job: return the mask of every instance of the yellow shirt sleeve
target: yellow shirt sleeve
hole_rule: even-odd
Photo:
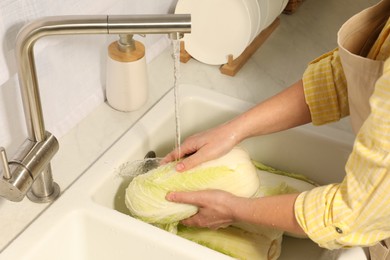
[[[321,246],[330,249],[352,246],[370,246],[381,240],[390,237],[390,227],[389,223],[390,217],[390,79],[390,18],[369,53],[369,58],[374,59],[385,60],[383,75],[376,83],[374,91],[370,99],[371,112],[357,135],[352,152],[345,167],[346,175],[342,183],[323,186],[301,194],[295,202],[295,214],[297,221],[310,238]],[[313,61],[306,70],[303,78],[305,97],[311,111],[313,124],[321,124],[336,121],[349,114],[348,105],[348,96],[346,82],[337,48]]]
[[[339,54],[337,49],[332,51],[321,56],[310,63],[303,76],[304,91],[306,102],[309,107],[312,119],[312,122],[315,126],[337,121],[349,114],[348,96],[346,80],[342,67]]]
[[[384,66],[384,73],[376,83],[374,92],[370,99],[371,113],[357,135],[353,149],[346,166],[346,176],[341,184],[333,184],[317,188],[301,194],[295,202],[295,215],[298,222],[311,239],[323,247],[331,249],[350,246],[369,246],[390,236],[390,153],[390,59],[387,59]]]

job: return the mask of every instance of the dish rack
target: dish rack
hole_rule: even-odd
[[[247,47],[240,56],[234,59],[233,55],[228,55],[227,59],[227,63],[220,67],[220,73],[230,76],[235,76],[237,73],[257,50],[268,38],[272,33],[280,24],[280,18],[276,18],[269,26],[259,33]],[[185,50],[185,45],[184,41],[180,41],[180,60],[182,63],[186,63],[192,58],[190,54]]]

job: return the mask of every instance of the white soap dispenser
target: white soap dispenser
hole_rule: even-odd
[[[133,39],[133,35],[120,35],[119,40],[110,44],[108,48],[108,52],[106,74],[106,93],[108,104],[117,110],[127,112],[137,110],[146,102],[148,95],[148,77],[145,56],[145,48],[142,43]]]

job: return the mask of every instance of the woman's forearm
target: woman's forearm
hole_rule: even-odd
[[[284,130],[311,122],[311,117],[309,108],[305,101],[302,79],[283,91],[259,104],[231,121],[227,123],[227,127],[233,130],[237,136],[237,138],[241,141],[249,137],[268,134]]]
[[[228,122],[203,132],[194,135],[187,138],[180,147],[180,151],[176,149],[165,156],[162,163],[166,163],[190,155],[177,164],[176,170],[181,171],[188,170],[206,161],[217,158],[223,155],[246,138],[258,135],[263,135],[280,131],[311,122],[311,117],[310,112],[305,100],[302,81],[298,81],[287,89],[263,102]]]
[[[183,225],[213,228],[214,229],[227,226],[239,222],[243,222],[270,227],[299,235],[305,235],[295,218],[294,205],[298,194],[289,194],[266,197],[258,198],[250,198],[238,197],[230,193],[218,190],[203,190],[205,191],[183,192],[172,192],[167,194],[167,200],[179,203],[191,204],[198,207],[198,213],[182,221]]]
[[[282,195],[259,198],[251,199],[236,197],[232,199],[229,203],[232,210],[233,217],[236,222],[244,222],[271,227],[299,235],[304,235],[304,232],[296,220],[294,212],[294,204],[296,199],[299,194],[285,194],[287,195]]]

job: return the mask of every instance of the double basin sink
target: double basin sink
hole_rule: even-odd
[[[56,201],[1,253],[0,259],[92,259],[96,260],[103,259],[232,259],[227,256],[159,229],[129,216],[124,201],[124,193],[129,181],[118,175],[122,165],[127,162],[142,159],[148,151],[153,150],[161,157],[173,149],[175,142],[174,94],[172,89],[158,102],[132,127],[116,142]],[[253,159],[283,170],[300,173],[321,184],[337,182],[343,179],[345,163],[352,148],[353,136],[346,132],[328,127],[315,127],[309,125],[266,136],[248,139],[242,143]],[[219,124],[228,120],[254,105],[213,91],[192,85],[182,85],[180,91],[180,116],[181,132],[184,137]],[[285,237],[283,241],[281,259],[326,259],[330,252],[320,248],[309,240]],[[350,250],[339,251],[337,259],[366,259],[362,249],[357,248]]]

